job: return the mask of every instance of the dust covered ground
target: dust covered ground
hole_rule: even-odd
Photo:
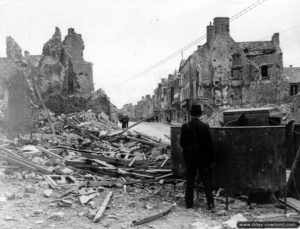
[[[127,178],[96,173],[92,171],[70,167],[73,171],[74,178],[85,185],[62,197],[64,193],[73,187],[69,186],[53,190],[45,179],[40,173],[27,170],[22,167],[6,169],[7,163],[1,161],[0,178],[0,228],[6,229],[17,228],[23,229],[48,228],[117,228],[150,228],[207,229],[236,228],[236,220],[251,220],[256,219],[297,220],[298,215],[289,209],[288,213],[294,216],[287,218],[283,217],[284,209],[279,203],[263,205],[255,205],[250,209],[244,200],[237,198],[229,198],[229,209],[225,211],[225,198],[219,190],[214,191],[216,206],[215,211],[207,211],[206,202],[202,191],[195,199],[195,205],[193,209],[186,209],[184,203],[184,180],[177,179],[174,184],[173,179],[160,179],[153,183],[138,183],[125,185],[124,181],[132,181]],[[159,123],[142,123],[133,129],[155,137],[163,142],[167,142],[171,126]],[[94,223],[93,218],[109,192],[113,192],[112,198],[99,222]],[[134,222],[154,215],[172,209],[169,213],[153,221],[135,227]],[[90,180],[97,182],[103,185],[87,185]],[[64,159],[65,161],[71,155],[67,155]]]

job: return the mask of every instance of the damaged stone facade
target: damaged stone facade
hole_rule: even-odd
[[[38,119],[38,108],[39,110],[38,100],[33,88],[33,80],[32,76],[36,74],[37,68],[27,61],[28,53],[24,57],[22,54],[22,50],[15,40],[9,36],[6,39],[6,48],[7,58],[0,58],[0,71],[1,93],[1,98],[5,106],[4,123],[2,127],[8,136],[12,136],[16,133],[26,133],[35,131],[36,125],[35,125]]]
[[[48,109],[58,115],[64,113],[66,114],[91,109],[97,113],[103,112],[110,116],[111,110],[114,106],[110,103],[110,100],[103,90],[99,89],[94,92],[93,75],[93,67],[92,63],[85,61],[83,56],[84,44],[81,35],[76,33],[73,28],[68,29],[68,33],[63,40],[59,28],[55,27],[55,32],[51,39],[43,45],[42,55],[32,55],[26,50],[23,56],[21,47],[11,37],[7,37],[6,47],[7,45],[7,58],[0,58],[0,76],[1,96],[6,106],[5,119],[6,126],[10,128],[7,132],[16,133],[27,133],[33,131],[38,119],[38,110],[41,109],[41,101],[37,98],[36,87],[38,89]]]
[[[61,35],[60,29],[56,27],[55,32],[51,39],[43,46],[43,54],[39,63],[40,72],[39,83],[41,90],[47,106],[55,113],[68,113],[80,111],[86,108],[88,100],[93,97],[95,93],[91,94],[94,90],[93,81],[93,76],[92,63],[86,62],[83,57],[84,44],[81,35],[76,33],[73,28],[70,28],[67,35],[63,41]],[[107,108],[109,104],[105,104],[106,108],[105,111],[110,112]],[[101,91],[103,97],[107,96]]]
[[[300,67],[293,67],[291,64],[289,67],[285,67],[283,70],[283,73],[286,78],[287,76],[287,79],[289,83],[289,95],[292,96],[297,95],[300,91]]]
[[[153,114],[153,97],[149,94],[147,95],[142,97],[142,99],[138,101],[136,105],[134,107],[134,115],[137,120],[142,119],[152,114]]]
[[[253,104],[268,102],[274,103],[279,101],[288,96],[288,83],[283,77],[282,73],[283,69],[282,56],[282,52],[279,45],[279,34],[275,33],[270,41],[240,42],[236,42],[230,37],[229,26],[229,18],[223,17],[214,18],[214,24],[207,26],[207,42],[196,50],[185,62],[181,67],[180,72],[182,82],[181,99],[182,108],[187,111],[192,103],[201,103],[205,106],[209,107],[214,106]]]

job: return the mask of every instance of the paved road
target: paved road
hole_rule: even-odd
[[[170,137],[170,125],[165,124],[161,123],[153,123],[143,122],[136,126],[131,129],[131,130],[135,130],[140,132],[157,138],[157,139],[161,139],[163,142],[167,142],[170,143],[170,141],[167,137],[163,136],[166,135]],[[130,122],[129,125],[129,126],[134,124],[134,122]]]

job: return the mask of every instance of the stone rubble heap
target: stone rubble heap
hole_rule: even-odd
[[[47,119],[41,114],[37,133],[22,135],[12,141],[4,138],[0,139],[2,143],[0,150],[0,159],[8,163],[5,163],[7,171],[12,172],[14,177],[18,179],[37,179],[47,181],[51,189],[44,190],[44,196],[50,198],[56,192],[56,204],[60,206],[70,206],[75,200],[79,201],[82,205],[89,204],[93,211],[88,217],[95,217],[97,208],[93,200],[103,188],[122,188],[126,191],[126,186],[169,183],[173,180],[170,161],[170,142],[129,130],[125,132],[121,130],[116,123],[112,123],[104,113],[97,114],[90,111],[57,116],[51,115],[56,134],[52,134]]]

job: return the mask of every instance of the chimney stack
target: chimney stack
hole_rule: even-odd
[[[207,37],[207,44],[210,45],[212,40],[213,40],[214,36],[214,28],[211,23],[210,21],[210,25],[207,26],[207,35],[206,33]]]
[[[214,18],[214,31],[216,36],[228,36],[229,34],[229,18],[227,17],[218,17]]]

